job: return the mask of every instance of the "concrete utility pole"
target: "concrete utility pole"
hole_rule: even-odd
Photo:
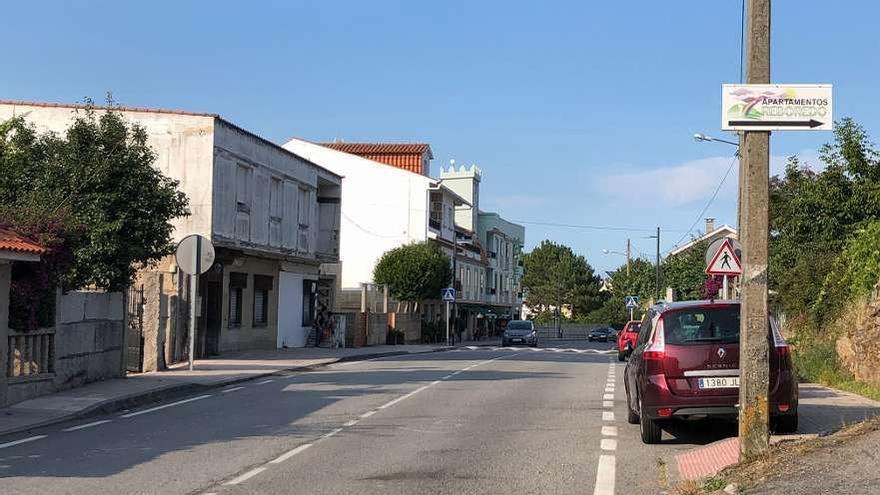
[[[658,225],[656,233],[656,270],[655,293],[658,300],[663,297],[660,291],[660,240],[660,228]]]
[[[739,234],[743,249],[742,301],[741,306],[739,422],[740,459],[746,461],[765,453],[769,447],[769,411],[768,400],[769,380],[768,307],[767,271],[768,265],[769,131],[746,131],[743,136],[741,171],[743,177],[741,196],[742,228]],[[746,37],[747,43],[747,84],[770,84],[770,34],[771,0],[748,0]]]
[[[629,284],[630,273],[631,251],[631,242],[629,238],[627,239],[626,252],[626,258],[627,262],[626,266],[626,270],[628,282]]]

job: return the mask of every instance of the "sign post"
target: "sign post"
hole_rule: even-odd
[[[629,295],[625,297],[625,303],[626,307],[630,312],[630,316],[629,320],[632,321],[633,319],[633,312],[634,308],[638,307],[639,300],[637,296],[633,295]]]
[[[451,305],[455,300],[456,296],[454,287],[447,287],[442,290],[442,299],[446,304],[446,341],[447,345],[451,345],[450,342],[450,319]]]
[[[707,264],[706,273],[710,275],[723,277],[722,294],[722,299],[729,299],[729,291],[728,276],[740,276],[742,273],[742,266],[738,255],[734,246],[734,240],[728,238],[723,240],[713,253],[712,249],[718,242],[714,243],[707,252]]]
[[[197,234],[192,234],[181,240],[176,249],[175,254],[177,264],[181,271],[190,275],[190,310],[188,364],[191,372],[194,368],[194,352],[197,320],[198,314],[198,276],[208,271],[215,261],[215,251],[213,245],[209,239]]]

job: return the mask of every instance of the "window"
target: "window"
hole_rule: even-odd
[[[314,324],[314,320],[316,308],[316,282],[313,280],[303,280],[302,313],[302,326],[309,327]]]
[[[663,316],[664,326],[664,338],[666,343],[674,345],[703,344],[730,344],[739,342],[740,326],[740,312],[738,306],[732,305],[714,308],[690,308],[667,313]]]
[[[252,169],[245,165],[239,164],[236,173],[236,207],[238,212],[249,214],[251,207],[251,197]]]
[[[261,275],[254,275],[254,290],[253,313],[253,327],[266,326],[268,323],[268,311],[270,294],[273,284],[273,277]]]
[[[229,296],[228,323],[230,327],[239,327],[242,322],[243,292],[247,285],[247,274],[243,273],[231,272],[229,276]]]
[[[280,221],[282,217],[283,192],[281,179],[276,178],[272,178],[270,188],[270,220]]]
[[[301,228],[308,228],[309,224],[311,193],[308,189],[300,188],[299,191],[299,199],[298,222]]]

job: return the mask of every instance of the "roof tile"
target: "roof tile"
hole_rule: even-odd
[[[41,254],[45,253],[46,249],[35,242],[9,229],[0,228],[0,251],[8,251],[32,254]]]

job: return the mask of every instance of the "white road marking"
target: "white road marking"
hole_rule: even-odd
[[[39,435],[4,443],[0,445],[0,449],[14,446],[34,441],[42,439],[47,437],[47,435]]]
[[[243,389],[246,387],[240,386],[236,387],[234,387],[226,389],[221,390],[222,393],[227,393]]]
[[[440,380],[436,380],[432,382],[431,383],[432,387],[434,385],[440,384],[439,383],[442,381]]]
[[[607,394],[603,394],[603,400],[613,400],[614,398],[614,394],[612,393],[605,393]]]
[[[374,410],[371,410],[360,415],[360,418],[363,419],[367,418],[373,415],[378,411]]]
[[[267,384],[275,381],[273,380],[275,379],[268,379],[256,383],[256,385],[260,385]]]
[[[426,385],[419,388],[404,395],[394,399],[378,407],[378,409],[385,409],[418,393],[430,387],[430,385]]]
[[[75,431],[107,423],[112,421],[108,419],[104,420],[96,421],[64,429],[61,431],[70,432]]]
[[[604,400],[603,403],[603,407],[607,408],[611,408],[615,406],[614,405],[613,401],[609,400]]]
[[[600,455],[597,470],[597,474],[594,495],[614,495],[615,491],[615,479],[616,475],[615,470],[616,458],[612,455]]]
[[[600,446],[602,450],[611,451],[615,451],[617,448],[617,439],[603,438],[601,442]]]
[[[210,397],[211,397],[210,393],[208,394],[199,396],[174,402],[170,403],[144,410],[126,414],[119,416],[122,418],[129,418],[152,412],[179,405]]]
[[[603,436],[617,436],[618,432],[618,430],[616,426],[603,426],[601,432]]]
[[[267,469],[266,467],[257,467],[223,484],[226,485],[236,485],[241,483],[261,473]]]
[[[605,421],[614,421],[615,419],[614,412],[612,411],[603,411],[602,414],[602,420]]]
[[[299,446],[293,449],[286,452],[273,460],[269,461],[270,464],[277,464],[283,462],[292,457],[306,450],[312,446],[311,442]]]
[[[329,438],[339,433],[344,429],[342,428],[337,428],[321,436],[322,440],[323,439]]]
[[[359,421],[360,420],[354,419],[343,424],[344,427],[350,427],[356,425]]]
[[[454,375],[451,374],[449,375],[447,375],[441,378],[441,380],[445,380],[450,378]]]

